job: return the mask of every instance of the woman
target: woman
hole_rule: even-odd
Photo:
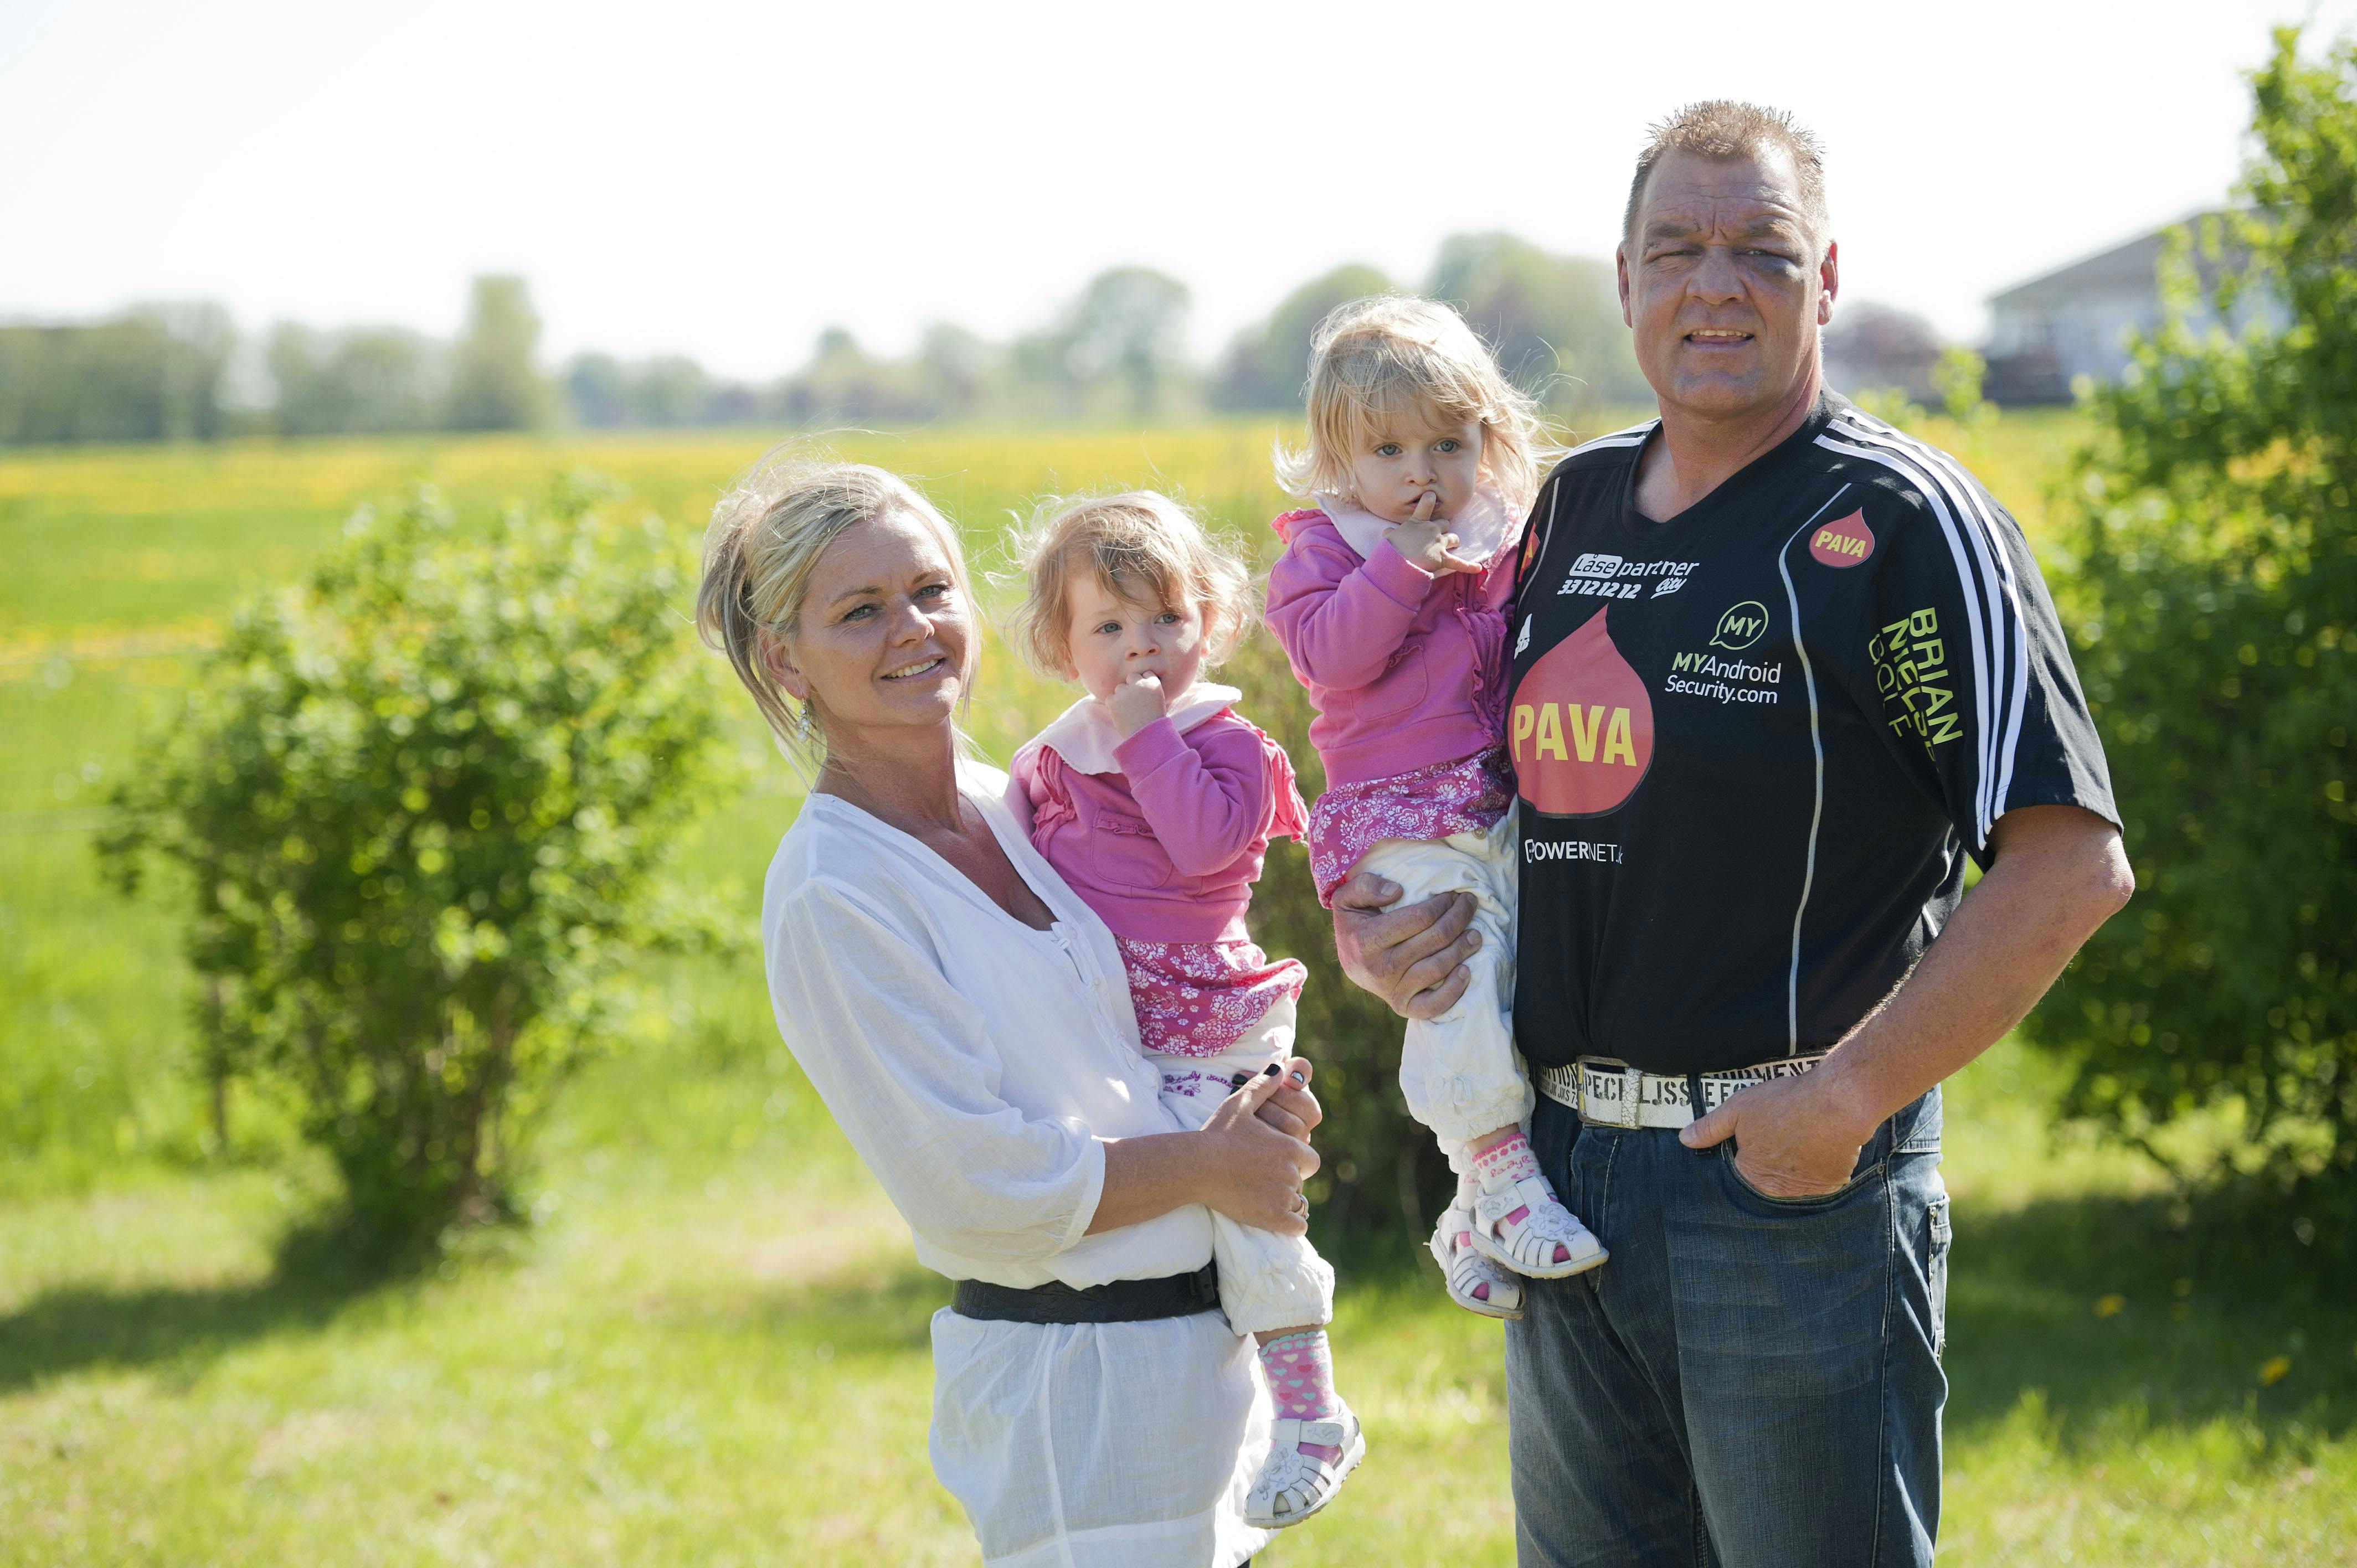
[[[971,688],[978,634],[958,538],[932,507],[900,479],[866,466],[828,465],[759,472],[716,509],[696,614],[788,749],[819,764],[808,802],[780,844],[765,885],[763,924],[769,977],[780,1028],[807,1075],[912,1230],[920,1261],[960,1283],[931,1326],[937,1376],[931,1452],[939,1478],[963,1503],[993,1568],[1109,1564],[1232,1568],[1265,1539],[1243,1522],[1242,1503],[1269,1444],[1269,1416],[1250,1349],[1217,1313],[1209,1210],[1288,1235],[1307,1229],[1300,1183],[1318,1165],[1305,1139],[1318,1117],[1300,1058],[1243,1088],[1192,1133],[1159,1106],[1157,1072],[1142,1058],[1121,959],[1109,932],[1036,853],[1003,806],[1004,775],[960,758],[954,717]]]

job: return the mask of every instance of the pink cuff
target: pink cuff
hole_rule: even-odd
[[[1407,559],[1386,538],[1364,562],[1361,571],[1382,594],[1412,614],[1419,607],[1436,577]]]
[[[1124,776],[1133,781],[1150,773],[1186,753],[1189,749],[1172,721],[1167,715],[1153,722],[1116,745],[1113,754]]]

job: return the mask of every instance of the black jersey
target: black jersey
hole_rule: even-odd
[[[2073,803],[2117,822],[2105,764],[2042,578],[2018,524],[1954,459],[1826,394],[1800,430],[1674,519],[1655,523],[1634,509],[1634,471],[1654,423],[1588,443],[1560,463],[1539,495],[1521,564],[1508,736],[1518,782],[1522,856],[1515,1026],[1522,1050],[1539,1066],[1604,1055],[1660,1073],[1717,1070],[1831,1047],[1895,986],[1955,909],[1968,854],[1984,859],[1992,823],[2011,807]]]

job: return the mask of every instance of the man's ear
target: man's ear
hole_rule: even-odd
[[[1633,317],[1631,303],[1631,287],[1630,264],[1625,242],[1616,248],[1616,274],[1618,295],[1622,313],[1624,324],[1633,329]]]
[[[809,693],[808,683],[792,657],[789,640],[767,627],[762,627],[757,634],[757,652],[760,665],[769,677],[798,702],[807,702]]]
[[[1821,293],[1816,319],[1820,326],[1828,325],[1832,319],[1834,304],[1839,290],[1838,242],[1828,241],[1824,256],[1820,264]]]

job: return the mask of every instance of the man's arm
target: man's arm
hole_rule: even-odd
[[[1815,1071],[1749,1087],[1681,1133],[1682,1142],[1696,1149],[1736,1138],[1738,1168],[1746,1180],[1771,1196],[1800,1197],[1833,1191],[1848,1179],[1861,1146],[1881,1122],[1971,1062],[2025,1016],[2087,938],[2127,902],[2135,885],[2116,829],[2095,813],[2071,805],[2018,808],[1998,819],[1989,837],[1995,861],[1898,991],[1852,1031]]]

